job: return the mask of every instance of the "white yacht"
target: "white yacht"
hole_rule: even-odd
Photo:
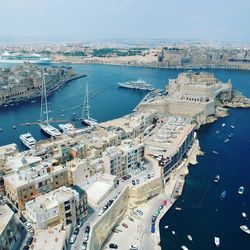
[[[31,149],[35,147],[36,141],[32,135],[30,135],[32,134],[28,132],[28,133],[23,134],[19,135],[21,136],[19,137],[22,142],[27,148]]]
[[[90,115],[89,108],[90,110],[89,101],[89,97],[88,84],[87,82],[86,87],[85,93],[83,106],[81,118],[81,122],[88,126],[91,126],[92,127],[98,124],[98,122],[94,119],[90,117]]]
[[[181,248],[184,250],[189,250],[187,247],[183,245]]]
[[[60,124],[58,125],[60,129],[61,129],[63,133],[71,134],[74,133],[75,129],[75,128],[71,123],[67,123],[65,124]]]
[[[41,108],[40,121],[39,125],[42,131],[49,135],[53,137],[58,136],[61,134],[59,130],[49,124],[49,115],[47,99],[46,87],[45,83],[44,72],[44,68],[43,70],[43,76],[42,87],[41,104]],[[44,120],[44,116],[45,114],[45,118]]]
[[[216,246],[219,247],[220,243],[220,238],[218,237],[214,237],[214,241]]]
[[[172,234],[175,235],[175,231],[172,231]]]
[[[192,236],[191,235],[187,235],[187,237],[191,242],[192,240]]]
[[[54,137],[57,136],[61,135],[60,131],[56,128],[52,126],[49,124],[44,124],[40,123],[39,125],[41,129],[42,130],[47,134],[50,136]]]
[[[241,230],[248,234],[250,234],[250,232],[249,228],[245,225],[241,225],[240,228]]]
[[[227,124],[223,123],[222,126],[223,127]]]

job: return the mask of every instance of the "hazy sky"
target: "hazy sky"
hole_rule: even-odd
[[[0,38],[9,37],[59,38],[93,40],[94,39],[120,39],[124,38],[133,39],[168,38],[199,39],[229,41],[250,42],[250,0],[138,0],[0,0]]]

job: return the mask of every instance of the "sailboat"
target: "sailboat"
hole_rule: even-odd
[[[39,125],[42,131],[49,135],[53,137],[61,135],[61,134],[58,129],[54,127],[49,124],[48,106],[47,99],[47,95],[45,81],[44,72],[44,68],[43,70],[43,76],[42,87],[41,104],[40,122]],[[45,120],[44,117],[44,113],[45,115]]]
[[[88,126],[94,126],[98,124],[96,120],[90,117],[89,108],[90,110],[89,101],[89,97],[88,84],[87,82],[86,87],[84,99],[83,107],[82,111],[81,120],[82,123]]]

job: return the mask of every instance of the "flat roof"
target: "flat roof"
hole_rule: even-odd
[[[86,191],[88,196],[88,200],[93,203],[95,204],[99,204],[99,203],[106,195],[112,189],[113,185],[106,183],[98,181],[95,181]]]

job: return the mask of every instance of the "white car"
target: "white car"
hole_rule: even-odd
[[[137,209],[136,212],[140,215],[142,216],[143,215],[143,211],[139,209]]]
[[[130,250],[138,250],[138,249],[137,245],[132,244],[130,247]]]
[[[86,241],[87,243],[89,236],[89,234],[87,233],[85,233],[84,241]]]
[[[103,211],[105,210],[101,209],[98,214],[100,216],[105,212]]]
[[[77,236],[75,234],[73,235],[72,235],[69,241],[70,244],[74,244],[75,241]]]
[[[32,229],[32,225],[31,224],[27,222],[25,225],[27,229]]]

